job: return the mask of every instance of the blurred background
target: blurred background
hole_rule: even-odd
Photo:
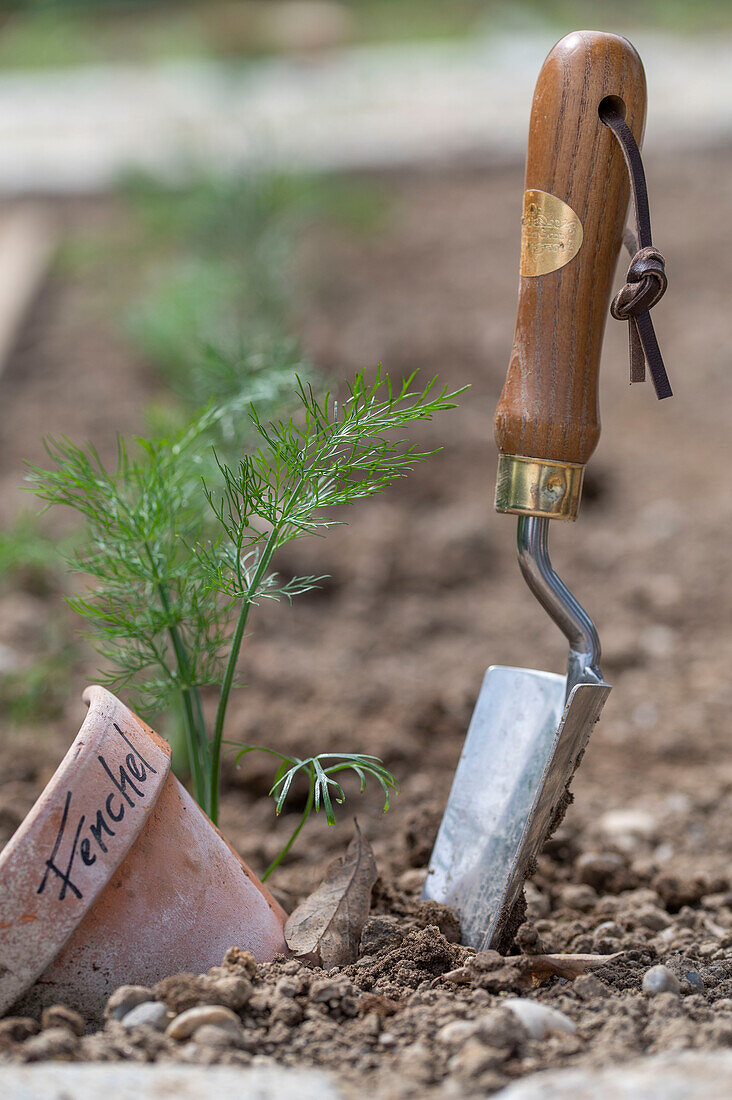
[[[304,371],[333,384],[381,361],[396,376],[418,368],[452,386],[472,385],[459,410],[430,425],[422,437],[443,452],[390,493],[353,511],[351,526],[293,550],[287,568],[332,576],[319,595],[261,613],[244,664],[248,688],[232,718],[232,737],[315,751],[352,748],[381,754],[403,783],[394,820],[402,846],[396,853],[386,825],[372,824],[380,864],[424,864],[483,671],[491,661],[561,670],[565,646],[524,589],[514,561],[512,521],[491,512],[495,460],[491,424],[513,336],[524,154],[533,85],[545,55],[563,33],[586,26],[629,35],[644,59],[650,92],[645,149],[656,241],[667,257],[671,290],[654,315],[677,398],[658,407],[649,386],[628,388],[626,330],[610,321],[601,381],[604,427],[579,524],[554,536],[557,565],[598,620],[613,694],[578,781],[580,819],[634,800],[652,814],[648,850],[673,836],[672,852],[727,865],[732,777],[725,753],[732,701],[729,560],[732,504],[724,490],[730,454],[729,288],[732,247],[732,5],[725,0],[579,2],[459,0],[26,1],[0,10],[0,844],[9,837],[79,728],[83,685],[95,678],[98,661],[65,597],[83,589],[83,579],[67,573],[58,552],[79,537],[74,515],[44,514],[23,489],[25,462],[42,462],[45,435],[93,442],[106,462],[115,459],[116,437],[172,431],[197,409],[235,393],[243,379],[274,364],[287,378]],[[224,826],[255,867],[269,862],[292,823],[251,824],[269,784],[254,762],[245,775],[228,770]],[[318,873],[311,862],[292,865],[295,893]],[[173,734],[171,716],[156,717]]]
[[[171,183],[193,172],[227,173],[258,167],[317,170],[368,168],[462,161],[487,164],[520,159],[526,127],[526,102],[548,42],[571,28],[590,26],[632,34],[644,58],[654,96],[647,137],[655,143],[712,142],[729,134],[729,35],[732,31],[732,7],[723,0],[594,3],[529,0],[456,0],[447,4],[434,0],[212,0],[180,4],[169,0],[30,1],[3,7],[0,47],[0,140],[3,149],[0,184],[4,191],[84,192],[116,187],[125,172],[146,172]]]

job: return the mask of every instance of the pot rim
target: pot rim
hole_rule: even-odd
[[[21,825],[0,854],[0,1013],[5,1012],[37,979],[59,953],[136,842],[171,770],[171,747],[110,692],[99,685],[92,685],[82,693],[89,710],[70,748]]]

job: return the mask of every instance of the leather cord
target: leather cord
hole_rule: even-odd
[[[629,333],[630,383],[645,381],[647,364],[658,399],[663,399],[673,395],[649,311],[662,298],[667,286],[664,256],[653,246],[646,179],[641,154],[632,132],[617,108],[611,105],[601,109],[600,118],[611,130],[620,145],[628,170],[635,213],[636,236],[627,228],[624,234],[624,242],[631,258],[625,284],[612,301],[611,314],[615,319],[628,321]]]

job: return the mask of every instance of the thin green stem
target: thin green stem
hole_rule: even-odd
[[[166,585],[161,580],[155,559],[147,540],[143,539],[143,546],[154,575],[160,601],[169,623],[168,631],[174,651],[179,676],[180,692],[183,704],[184,721],[188,754],[196,799],[201,807],[206,809],[210,800],[205,766],[208,755],[208,747],[199,694],[197,688],[191,684],[190,669],[187,652],[177,626],[172,620],[172,609]]]
[[[200,757],[207,755],[205,731],[198,726],[194,709],[194,694],[201,723],[202,715],[197,690],[190,685],[188,658],[183,641],[176,625],[171,623],[169,633],[176,659],[180,678],[187,746],[196,799],[205,810],[208,804],[205,762]],[[163,584],[158,584],[158,592],[166,615],[170,615],[171,609],[167,591]]]
[[[254,575],[241,605],[234,632],[219,697],[213,735],[210,746],[209,770],[210,782],[210,790],[209,815],[214,824],[218,823],[221,748],[227,707],[250,608],[273,555],[277,543],[278,529],[274,528],[270,534]]]
[[[198,741],[201,747],[201,751],[204,761],[204,774],[208,765],[209,753],[209,747],[202,707],[200,693],[197,686],[190,684],[188,690],[190,693],[196,722],[196,726],[198,734]]]
[[[303,813],[297,826],[286,844],[278,855],[269,866],[262,876],[261,881],[264,882],[279,865],[288,853],[309,817],[313,808],[315,786],[313,772],[311,767],[310,774],[310,787],[307,801]]]
[[[198,758],[198,738],[189,693],[184,691],[180,693],[183,705],[184,724],[186,739],[187,753],[192,776],[196,800],[202,808],[206,808],[206,793],[205,778],[201,770]]]

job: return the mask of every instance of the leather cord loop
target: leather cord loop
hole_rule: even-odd
[[[638,313],[649,310],[658,302],[665,292],[667,285],[664,257],[655,247],[640,249],[635,253],[627,273],[625,286],[618,292],[611,305],[612,316],[619,320],[629,320]]]
[[[672,391],[650,316],[650,310],[664,295],[667,285],[664,256],[653,246],[646,180],[640,151],[629,127],[620,113],[613,105],[601,111],[601,119],[611,130],[621,147],[628,171],[636,218],[637,238],[628,229],[624,235],[624,242],[632,258],[624,285],[612,302],[611,313],[614,318],[629,322],[629,335],[630,383],[645,380],[647,363],[658,399],[672,396]]]

